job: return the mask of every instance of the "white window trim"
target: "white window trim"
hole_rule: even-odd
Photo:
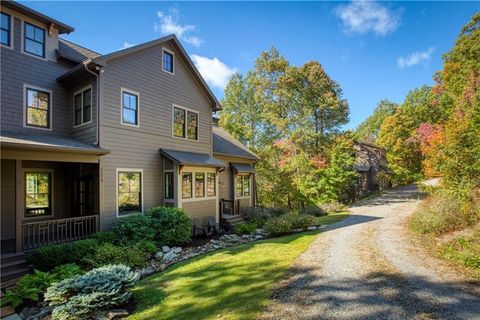
[[[52,131],[53,129],[53,94],[52,90],[50,90],[43,88],[27,84],[24,83],[23,88],[23,127],[33,129]],[[27,112],[27,97],[26,99],[27,88],[41,91],[49,93],[49,127],[47,128],[35,126],[27,124],[27,118],[26,120]]]
[[[2,11],[2,12],[10,17],[10,29],[9,31],[10,45],[8,46],[0,43],[0,46],[3,47],[13,50],[14,40],[14,34],[13,30],[14,26],[13,20],[14,22],[14,17],[12,14],[5,12]]]
[[[54,217],[54,169],[40,168],[22,168],[22,177],[23,185],[22,189],[23,207],[23,219],[26,220],[36,220],[46,218],[50,218]],[[25,174],[26,172],[33,173],[43,173],[47,172],[51,174],[50,188],[51,196],[50,198],[51,202],[51,214],[49,215],[44,215],[36,217],[26,217],[25,214],[26,207],[25,198],[25,191],[26,187]]]
[[[194,170],[188,169],[180,172],[180,179],[182,182],[182,186],[181,184],[180,190],[182,194],[182,203],[193,202],[210,200],[214,200],[217,199],[218,191],[217,189],[216,192],[215,196],[208,196],[207,193],[207,174],[210,173],[214,173],[215,175],[215,181],[217,185],[218,177],[218,173],[216,172],[205,170],[206,169],[200,170]],[[192,197],[190,198],[183,198],[183,174],[186,173],[191,173],[192,175]],[[195,190],[195,174],[197,173],[203,173],[204,175],[204,196],[202,197],[196,197]]]
[[[235,199],[249,199],[251,198],[252,190],[252,174],[250,173],[237,173],[235,176]],[[249,188],[250,194],[247,196],[243,195],[243,177],[242,180],[242,196],[238,196],[237,193],[237,182],[238,176],[250,176],[249,183]]]
[[[46,28],[38,25],[38,24],[31,21],[26,21],[28,20],[21,19],[21,53],[25,54],[32,57],[46,61],[48,61],[47,56],[47,44],[48,32]],[[45,57],[42,57],[25,51],[25,23],[27,23],[44,30],[45,34],[44,53]]]
[[[120,122],[121,124],[126,126],[139,128],[140,126],[140,94],[139,92],[122,87],[121,89],[120,102]],[[124,92],[130,94],[136,95],[137,97],[137,124],[124,123],[123,120],[123,96]]]
[[[162,58],[162,70],[167,73],[171,75],[175,75],[175,53],[172,51],[164,47],[162,47],[162,55],[161,60]],[[164,69],[164,64],[163,66],[164,60],[164,52],[166,52],[172,55],[172,66],[173,72],[171,72],[167,70]]]
[[[93,106],[93,89],[91,84],[87,86],[76,91],[73,95],[73,127],[76,128],[89,124],[91,124],[93,120],[92,118],[93,114],[92,112]],[[83,92],[88,90],[89,89],[91,90],[90,101],[90,121],[86,122],[83,122],[83,106],[84,108],[83,101]],[[77,125],[75,125],[75,97],[77,94],[81,94],[82,101],[81,106],[81,123]]]
[[[172,137],[176,139],[184,140],[188,141],[199,142],[200,132],[200,115],[198,111],[188,108],[176,104],[172,104],[172,122],[171,120],[172,127]],[[184,127],[185,137],[179,137],[175,136],[174,129],[174,114],[175,108],[182,109],[185,111],[185,120]],[[189,139],[187,130],[188,130],[188,124],[187,120],[188,116],[188,112],[191,112],[197,114],[197,139]]]
[[[121,218],[137,214],[139,213],[131,213],[123,215],[120,215],[119,212],[118,182],[118,178],[119,172],[140,172],[141,174],[141,209],[140,213],[144,214],[144,188],[143,183],[144,185],[144,179],[143,168],[116,168],[116,192],[115,197],[116,197],[115,201],[116,205],[116,216],[117,218]]]

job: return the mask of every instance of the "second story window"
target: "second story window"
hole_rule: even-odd
[[[91,122],[91,113],[92,97],[91,92],[92,92],[91,88],[82,90],[74,95],[74,125],[77,126]]]
[[[193,111],[188,110],[175,106],[173,113],[173,133],[174,137],[185,138],[191,140],[198,140],[198,113]]]
[[[41,90],[34,88],[26,87],[26,95],[25,99],[26,105],[26,125],[29,126],[50,129],[50,93],[46,91]]]
[[[139,123],[138,118],[138,94],[126,91],[122,91],[122,124],[138,126]]]
[[[24,51],[30,54],[44,58],[45,56],[45,30],[26,22],[24,24]]]
[[[174,74],[174,57],[173,53],[168,51],[164,49],[162,54],[163,56],[163,62],[162,67],[164,71]]]
[[[10,46],[11,44],[11,16],[2,12],[1,15],[1,44],[6,46]]]

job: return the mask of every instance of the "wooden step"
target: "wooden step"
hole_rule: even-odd
[[[1,277],[2,287],[3,289],[3,283],[7,281],[7,280],[11,280],[17,278],[19,278],[24,275],[30,273],[30,269],[28,266],[24,266],[13,270],[11,270],[4,272],[2,271]]]
[[[7,316],[11,315],[15,313],[15,310],[10,306],[2,306],[0,310],[0,317],[3,318]]]
[[[22,252],[18,253],[6,254],[1,254],[0,258],[2,265],[5,263],[13,261],[22,260],[26,260],[26,255]]]

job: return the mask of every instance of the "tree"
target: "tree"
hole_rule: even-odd
[[[355,138],[361,141],[375,144],[379,134],[381,126],[386,117],[393,115],[398,108],[398,104],[395,103],[388,100],[381,100],[377,105],[372,114],[357,127],[354,134]]]

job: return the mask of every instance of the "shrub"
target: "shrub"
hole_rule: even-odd
[[[191,240],[192,232],[191,219],[182,209],[166,207],[155,207],[148,210],[147,213],[153,217],[156,221],[156,240],[162,245],[175,245],[189,242]]]
[[[320,209],[327,213],[332,213],[341,212],[347,210],[347,207],[343,204],[339,202],[329,202],[320,205]]]
[[[274,217],[278,217],[287,213],[290,211],[288,208],[280,207],[273,207],[268,209],[270,215]]]
[[[28,260],[36,269],[43,271],[50,271],[59,265],[71,263],[82,264],[84,257],[92,255],[95,251],[99,243],[94,239],[86,239],[70,243],[50,245],[37,249],[30,253]]]
[[[309,206],[304,208],[300,211],[304,214],[305,214],[318,217],[321,216],[327,215],[328,213],[320,207],[316,206]]]
[[[156,222],[151,215],[138,213],[118,219],[114,226],[112,230],[121,242],[126,243],[139,242],[137,241],[146,240],[155,241],[157,233]]]
[[[425,234],[430,233],[440,235],[452,231],[459,230],[472,225],[480,219],[480,207],[476,203],[476,198],[469,198],[463,199],[457,195],[442,190],[442,192],[436,193],[422,204],[412,217],[410,224],[415,231]]]
[[[52,283],[66,279],[82,273],[80,267],[74,264],[67,264],[56,267],[52,272],[43,272],[38,270],[34,270],[34,273],[23,276],[17,283],[15,289],[8,289],[2,299],[2,305],[8,304],[15,308],[27,302],[38,302],[45,291]]]
[[[97,232],[92,238],[96,240],[100,243],[118,243],[120,240],[115,232],[111,231],[105,231],[103,232]]]
[[[290,232],[292,229],[292,224],[291,219],[290,219],[284,215],[283,216],[277,217],[272,218],[266,221],[264,228],[265,228],[266,232],[272,235],[278,235]]]
[[[243,223],[235,225],[233,231],[237,234],[254,234],[257,228],[257,226],[256,222],[246,222],[244,223]]]
[[[305,214],[301,214],[297,212],[291,212],[284,216],[284,217],[290,221],[292,230],[293,229],[305,229],[309,227],[310,226],[315,224],[315,220],[313,216]]]
[[[44,299],[53,307],[52,318],[61,320],[72,319],[90,319],[95,318],[96,313],[123,305],[130,299],[131,294],[128,290],[138,281],[139,277],[138,273],[132,272],[127,266],[119,265],[110,265],[92,270],[83,275],[79,275],[54,284],[48,288]]]
[[[133,247],[134,249],[142,251],[147,254],[152,254],[157,252],[158,250],[158,248],[154,241],[143,240],[134,244]]]
[[[84,258],[84,263],[88,265],[91,268],[99,267],[111,264],[123,264],[130,267],[141,267],[145,265],[147,261],[149,254],[135,246],[116,245],[109,243],[104,243],[98,247],[96,251],[91,255]]]

